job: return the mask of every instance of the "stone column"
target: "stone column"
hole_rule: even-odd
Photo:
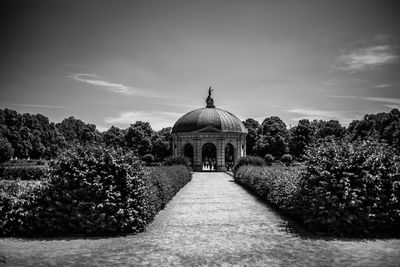
[[[240,158],[242,154],[241,141],[240,139],[236,139],[236,149],[237,147],[236,159],[235,161]]]
[[[225,154],[224,139],[221,138],[217,140],[217,171],[226,171],[225,162]]]
[[[174,138],[173,141],[172,145],[173,147],[173,156],[177,156],[177,149],[176,138]]]
[[[247,154],[246,139],[246,135],[244,135],[244,137],[242,139],[242,144],[244,148],[244,151],[243,156],[246,156]]]
[[[184,156],[183,153],[182,143],[182,139],[179,137],[177,141],[177,155],[180,156]]]
[[[201,148],[202,150],[201,144],[201,140],[197,137],[196,137],[192,140],[194,140],[194,163],[193,170],[197,171],[201,171],[202,169]]]
[[[177,156],[176,145],[177,140],[178,136],[176,134],[172,134],[172,144],[171,142],[172,148],[172,156]]]

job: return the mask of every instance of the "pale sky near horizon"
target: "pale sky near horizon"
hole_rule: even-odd
[[[49,117],[51,121],[58,122],[67,117],[72,116],[97,125],[101,131],[113,125],[124,128],[138,120],[149,121],[155,130],[173,125],[180,116],[194,109],[204,107],[209,86],[213,86],[215,106],[230,111],[241,119],[254,118],[261,122],[265,117],[278,116],[288,125],[294,126],[298,119],[336,119],[346,125],[368,113],[386,112],[400,107],[400,2],[359,0],[337,1],[318,0],[248,1],[74,1],[11,1],[1,16],[0,108],[10,108],[19,112],[40,113]]]

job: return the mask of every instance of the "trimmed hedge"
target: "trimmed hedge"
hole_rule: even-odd
[[[274,164],[273,166],[259,167],[261,166],[253,166],[249,165],[240,167],[234,176],[234,180],[254,192],[258,195],[277,208],[288,214],[295,216],[297,207],[296,202],[297,192],[299,188],[301,167],[286,167],[288,166]]]
[[[141,159],[148,165],[149,165],[154,162],[155,159],[153,155],[151,154],[145,154]]]
[[[260,166],[264,166],[265,164],[264,160],[260,157],[256,156],[244,156],[246,157],[241,157],[235,162],[235,166],[233,168],[233,172],[236,173],[241,166],[247,165]]]
[[[36,181],[38,180],[33,181],[13,180],[0,180],[0,193],[6,193],[6,194],[14,196],[19,197],[22,195],[24,195],[32,193],[33,189],[37,187],[42,185],[42,181]]]
[[[264,158],[265,161],[268,166],[269,164],[269,166],[274,162],[275,158],[270,154],[266,154]]]
[[[400,169],[397,164],[400,160],[398,152],[388,145],[371,140],[367,141],[352,143],[328,140],[310,148],[307,152],[307,168],[302,177],[299,204],[305,224],[316,230],[337,235],[353,235],[360,236],[383,232],[400,233]]]
[[[172,157],[167,157],[164,162],[165,165],[168,166],[179,165],[183,165],[189,167],[190,167],[190,159],[182,156],[170,156]]]
[[[369,141],[350,143],[345,141],[325,140],[309,148],[307,152],[306,168],[280,166],[275,164],[271,167],[243,166],[235,173],[234,180],[250,189],[285,213],[291,215],[310,230],[336,236],[372,236],[385,233],[392,235],[400,235],[400,169],[398,165],[400,158],[395,150],[387,145],[374,141]]]
[[[286,165],[290,165],[292,163],[293,159],[293,157],[289,154],[284,154],[281,158],[281,162],[285,164]]]
[[[91,235],[108,235],[118,233],[135,233],[143,230],[150,219],[149,208],[145,200],[146,196],[143,167],[138,159],[132,154],[128,152],[117,151],[100,147],[95,147],[86,149],[79,148],[73,151],[69,151],[61,156],[58,160],[58,164],[51,171],[47,186],[42,192],[42,198],[37,213],[37,228],[46,235],[86,234]]]
[[[187,168],[183,166],[163,167],[151,169],[146,173],[140,162],[134,155],[124,152],[111,149],[91,147],[93,148],[81,148],[67,152],[60,156],[46,180],[42,181],[41,185],[23,193],[19,193],[10,187],[2,191],[0,195],[0,213],[1,217],[0,234],[4,236],[28,236],[32,235],[47,236],[88,235],[111,235],[129,233],[136,233],[144,230],[145,226],[153,219],[155,214],[167,203],[180,188],[190,180],[191,174]]]
[[[39,180],[43,179],[46,175],[48,168],[43,166],[17,166],[13,167],[0,167],[0,180]]]
[[[17,233],[25,232],[34,230],[32,223],[34,220],[34,214],[36,203],[35,191],[37,191],[42,186],[40,181],[18,181],[13,180],[9,181],[0,181],[0,236],[13,236]]]
[[[145,176],[145,182],[148,187],[148,193],[147,195],[150,205],[153,217],[159,210],[164,208],[168,202],[172,199],[181,188],[191,180],[192,176],[191,172],[187,167],[180,165],[173,166],[163,166],[149,169]]]
[[[36,160],[29,159],[31,160],[26,159],[22,159],[16,160],[17,159],[14,159],[10,160],[1,164],[2,166],[11,167],[30,166],[43,166],[47,164],[48,162],[49,161],[43,160]]]

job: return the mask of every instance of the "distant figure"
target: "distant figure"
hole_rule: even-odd
[[[209,90],[209,95],[207,96],[211,97],[211,93],[213,90],[210,85]]]

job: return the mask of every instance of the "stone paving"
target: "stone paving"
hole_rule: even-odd
[[[146,232],[135,235],[115,238],[38,240],[16,239],[0,239],[0,254],[7,257],[8,266],[44,266],[48,265],[59,266],[113,266],[117,265],[142,266],[254,266],[400,266],[400,239],[372,240],[330,240],[307,237],[288,225],[288,221],[280,217],[266,205],[233,181],[232,177],[224,173],[203,173],[194,173],[192,181],[185,186],[147,228]]]

